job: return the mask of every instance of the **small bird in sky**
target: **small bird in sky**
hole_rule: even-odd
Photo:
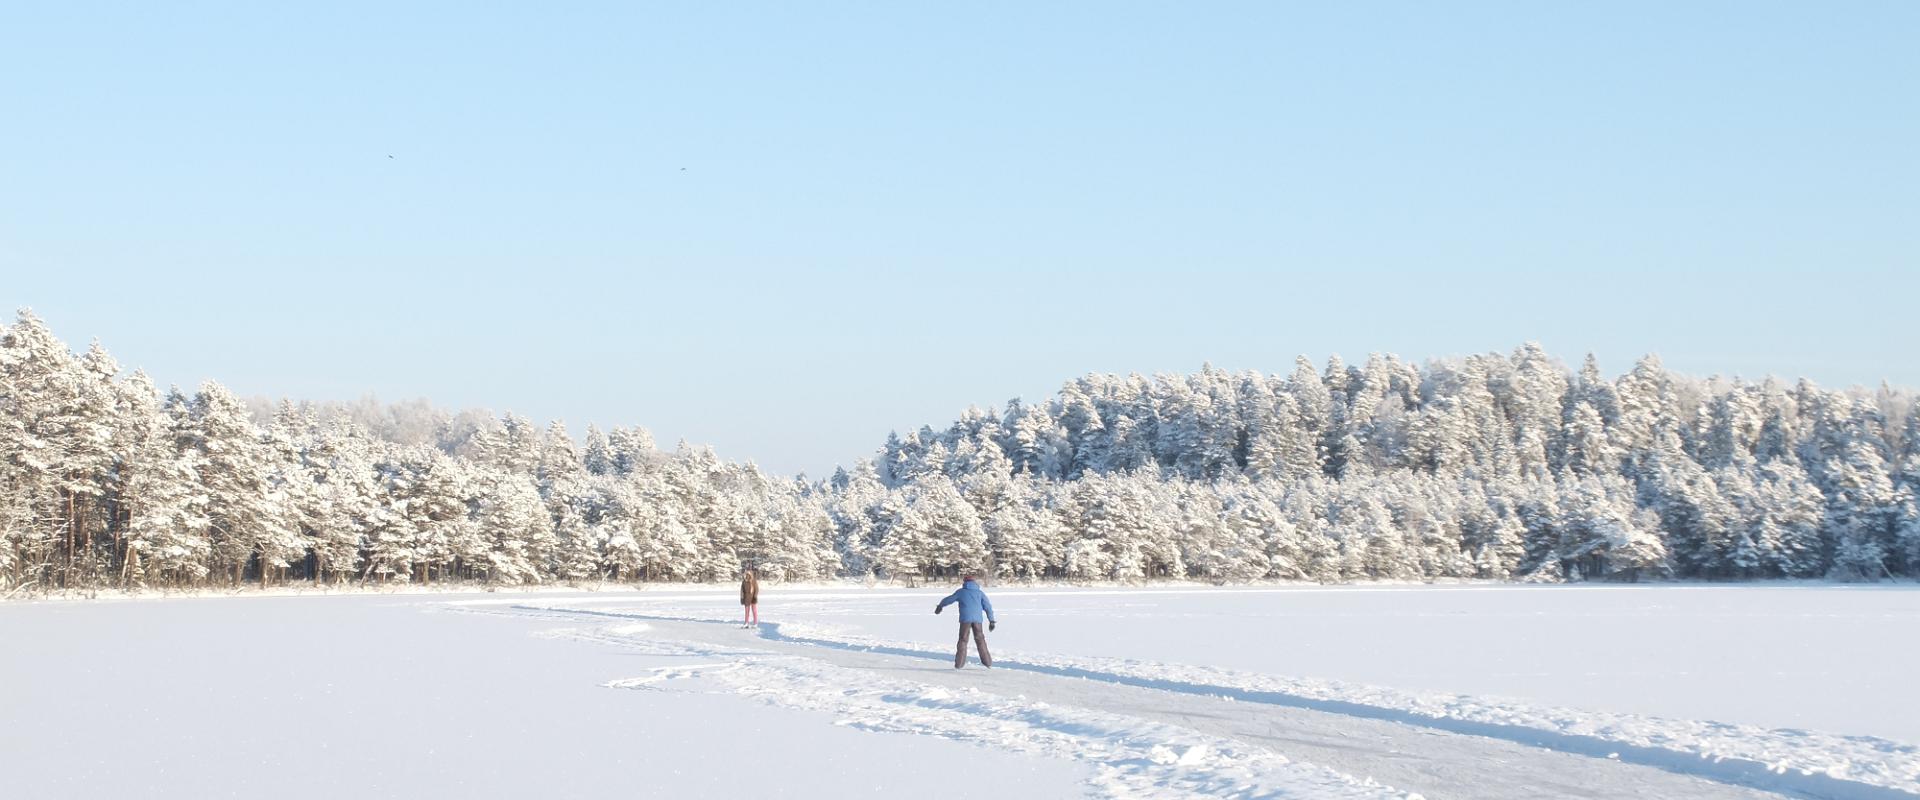
[[[686,168],[681,166],[680,171],[686,171]]]
[[[389,159],[393,159],[394,157],[394,156],[390,154],[387,156]]]

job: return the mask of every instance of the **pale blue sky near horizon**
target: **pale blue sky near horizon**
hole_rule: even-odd
[[[216,378],[242,394],[346,401],[368,393],[587,424],[636,424],[783,472],[819,475],[872,452],[890,430],[945,425],[967,405],[1042,398],[1083,372],[1188,372],[1202,364],[1284,373],[1295,358],[1392,352],[1416,361],[1540,342],[1571,365],[1591,350],[1615,374],[1649,351],[1688,374],[1808,376],[1827,386],[1920,383],[1920,3],[1665,3],[713,4],[107,4],[0,3],[0,306],[30,306],[76,349],[97,337],[125,364],[182,386]]]

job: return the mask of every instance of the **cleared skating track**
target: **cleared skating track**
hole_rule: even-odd
[[[1761,772],[1749,774],[1721,765],[1616,747],[1602,753],[1594,744],[1543,733],[1410,720],[1379,710],[1170,682],[1151,685],[1136,678],[1000,660],[994,669],[952,669],[950,652],[896,648],[869,648],[784,635],[776,623],[748,632],[731,623],[693,620],[606,609],[519,606],[476,611],[574,622],[565,635],[621,646],[678,648],[698,664],[677,673],[640,676],[622,685],[658,688],[743,665],[759,671],[744,691],[794,695],[817,683],[859,683],[865,675],[888,683],[890,693],[909,700],[917,696],[902,683],[941,693],[982,694],[1050,708],[1082,709],[1215,737],[1432,798],[1746,798],[1782,796],[1904,798],[1912,795],[1860,785]],[[893,706],[857,710],[880,729]],[[836,712],[832,691],[812,708]],[[927,704],[896,702],[900,714],[915,713]],[[978,725],[997,724],[991,713],[982,712]]]

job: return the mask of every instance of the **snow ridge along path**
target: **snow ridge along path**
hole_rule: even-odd
[[[1261,797],[1405,796],[1400,789],[1432,797],[1761,797],[1772,793],[1843,800],[1920,797],[1920,769],[1912,747],[1884,740],[1499,704],[1463,696],[1419,694],[1194,667],[1104,659],[1037,656],[998,661],[992,673],[952,671],[951,655],[912,644],[845,635],[802,624],[764,624],[755,636],[727,622],[662,609],[649,613],[581,608],[562,603],[517,603],[502,611],[485,602],[452,604],[460,610],[575,620],[600,619],[622,623],[567,631],[562,635],[718,661],[614,682],[618,688],[656,689],[691,678],[784,706],[828,711],[863,729],[938,735],[1017,751],[1089,761],[1096,767],[1095,793],[1120,798],[1212,794]]]

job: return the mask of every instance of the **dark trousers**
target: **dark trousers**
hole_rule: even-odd
[[[985,635],[985,630],[982,623],[974,622],[961,622],[959,629],[959,634],[954,665],[956,669],[965,666],[968,638],[971,632],[982,665],[990,667],[992,662]]]

